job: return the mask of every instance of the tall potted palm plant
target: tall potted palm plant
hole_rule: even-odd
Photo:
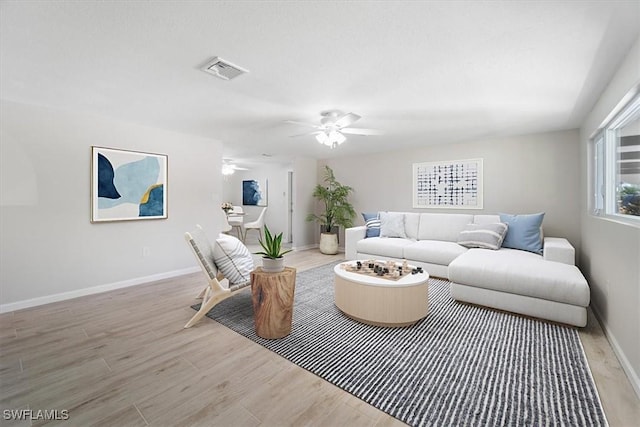
[[[337,231],[339,226],[346,228],[353,226],[353,220],[356,215],[355,210],[348,200],[349,195],[353,192],[353,188],[342,184],[336,180],[333,170],[329,166],[325,166],[324,185],[319,184],[314,188],[313,196],[324,204],[324,212],[320,214],[311,213],[307,215],[307,221],[315,221],[321,225],[320,251],[325,254],[336,254],[338,251],[338,246]]]

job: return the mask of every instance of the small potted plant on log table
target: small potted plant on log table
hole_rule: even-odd
[[[252,301],[256,334],[260,337],[267,339],[278,339],[290,334],[292,327],[292,319],[295,287],[296,269],[291,267],[284,267],[284,260],[283,255],[292,251],[281,249],[282,233],[273,236],[265,224],[264,230],[265,240],[260,239],[260,244],[264,250],[256,253],[264,256],[262,268],[255,269],[251,274]],[[274,262],[278,265],[270,265]]]
[[[259,242],[264,251],[256,252],[255,254],[264,256],[262,258],[263,263],[262,270],[265,272],[280,272],[284,270],[284,255],[292,251],[291,249],[289,250],[282,251],[282,239],[283,233],[273,236],[265,223],[264,230],[264,240],[260,239]]]

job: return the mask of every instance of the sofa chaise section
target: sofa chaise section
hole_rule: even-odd
[[[451,296],[456,300],[490,307],[582,327],[586,325],[587,319],[586,309],[590,301],[590,292],[587,282],[577,267],[564,263],[545,260],[542,256],[525,251],[504,248],[497,251],[482,249],[471,249],[454,260],[449,267]]]

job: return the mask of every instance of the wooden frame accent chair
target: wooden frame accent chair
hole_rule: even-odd
[[[193,231],[185,233],[185,238],[188,244],[195,256],[202,270],[207,278],[208,284],[199,295],[198,298],[202,298],[202,303],[200,308],[196,313],[187,323],[183,328],[190,328],[209,312],[215,305],[228,298],[250,285],[250,280],[243,280],[247,276],[242,273],[239,277],[237,274],[229,275],[240,279],[238,284],[232,284],[229,278],[224,275],[218,268],[215,261],[214,253],[214,249],[201,226],[197,224]],[[231,261],[234,254],[234,250],[230,250],[222,249],[222,256]],[[250,255],[244,245],[242,245],[243,250],[242,256]],[[225,281],[228,286],[222,286]],[[238,263],[231,263],[236,267]],[[253,268],[252,262],[249,271]],[[224,263],[225,259],[221,261]]]

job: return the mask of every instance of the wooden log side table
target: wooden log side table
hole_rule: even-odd
[[[291,333],[296,273],[296,268],[285,267],[284,271],[276,273],[264,272],[260,266],[251,272],[251,280],[252,300],[256,333],[259,337],[267,339],[276,339],[285,337]]]

